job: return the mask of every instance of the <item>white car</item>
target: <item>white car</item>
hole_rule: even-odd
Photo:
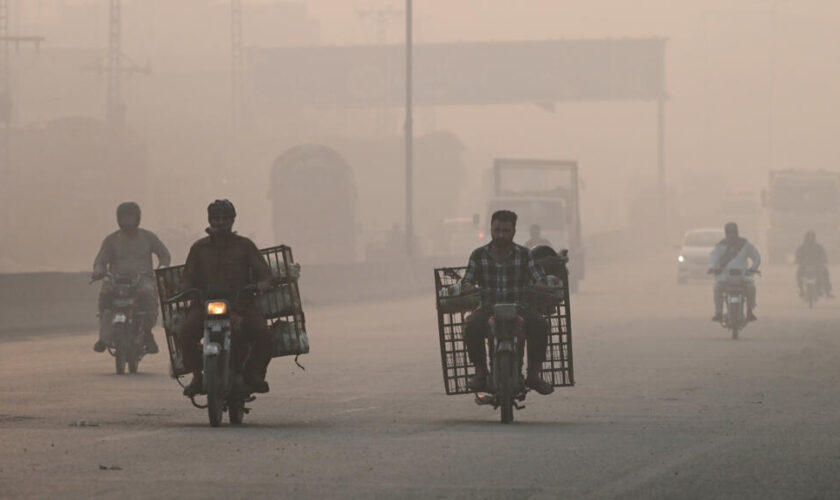
[[[711,278],[712,276],[707,274],[710,254],[714,248],[725,236],[723,229],[695,229],[686,232],[683,238],[678,259],[678,283],[684,283],[691,278]]]

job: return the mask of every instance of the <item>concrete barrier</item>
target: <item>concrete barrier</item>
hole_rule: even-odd
[[[22,273],[18,274],[0,274],[0,332],[67,330],[81,329],[90,330],[97,328],[97,300],[100,284],[89,284],[89,273]],[[407,295],[428,292],[430,302],[434,300],[433,268],[448,265],[462,265],[465,259],[421,259],[413,261],[390,261],[327,265],[303,265],[300,287],[304,305],[316,306]]]

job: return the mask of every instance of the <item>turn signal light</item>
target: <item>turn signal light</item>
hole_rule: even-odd
[[[211,302],[207,303],[207,315],[223,315],[227,313],[227,302]]]

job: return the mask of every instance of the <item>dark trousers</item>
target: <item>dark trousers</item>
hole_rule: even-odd
[[[493,306],[484,306],[473,312],[468,319],[464,328],[464,340],[466,344],[470,360],[476,367],[486,366],[486,358],[485,341],[490,331],[489,320],[493,313]],[[529,365],[538,367],[546,358],[546,349],[548,340],[549,328],[548,324],[542,316],[532,309],[523,307],[518,314],[524,319],[527,342],[528,361]]]
[[[255,306],[238,306],[232,310],[233,338],[233,345],[232,359],[241,359],[240,346],[244,343],[237,340],[236,335],[245,335],[247,340],[252,341],[252,348],[245,366],[245,371],[264,377],[273,354],[273,344],[271,334],[264,318]],[[204,334],[204,322],[206,315],[203,307],[194,307],[189,311],[182,324],[179,334],[179,340],[185,368],[189,371],[195,372],[201,369],[203,357],[198,345]]]

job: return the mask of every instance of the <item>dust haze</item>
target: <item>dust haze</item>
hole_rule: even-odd
[[[826,286],[829,266],[816,265],[797,282],[796,250],[809,228],[826,249],[830,266],[840,259],[840,56],[840,2],[824,0],[425,0],[413,1],[412,178],[407,190],[406,113],[406,3],[396,0],[0,0],[0,443],[0,496],[11,498],[571,498],[840,498],[837,305]],[[179,266],[208,226],[207,204],[225,198],[236,204],[235,230],[263,248],[289,244],[302,270],[284,267],[282,294],[271,295],[292,310],[295,328],[277,314],[267,321],[298,344],[272,360],[265,378],[272,390],[247,399],[249,414],[212,428],[174,379],[183,319],[167,300],[154,332],[161,351],[142,351],[137,374],[121,374],[117,349],[94,334],[97,324],[108,326],[105,297],[88,277],[103,238],[117,230],[116,207],[125,200],[140,203],[143,227],[157,233]],[[481,406],[459,323],[445,334],[444,317],[466,321],[459,271],[473,249],[490,241],[490,214],[501,208],[519,212],[516,242],[539,237],[568,252],[568,275],[558,262],[548,312],[549,360],[528,367],[528,380],[508,372],[521,397],[514,424],[503,426],[492,386]],[[730,247],[762,258],[754,314],[747,264],[709,277],[709,255],[732,220],[755,248],[731,238]],[[715,279],[727,302],[724,316],[712,302]],[[211,328],[233,327],[225,305]],[[530,371],[557,391],[544,397]],[[463,304],[457,313],[441,312],[448,299]]]
[[[239,207],[238,230],[264,245],[279,243],[317,247],[304,235],[276,227],[288,210],[272,192],[272,167],[280,156],[299,145],[316,145],[334,151],[348,171],[344,196],[354,198],[351,215],[329,196],[319,196],[312,218],[337,214],[334,225],[313,219],[317,233],[350,235],[352,249],[335,253],[338,260],[364,260],[387,247],[388,239],[405,229],[402,95],[367,95],[369,105],[337,102],[317,108],[282,97],[266,107],[265,73],[251,64],[270,49],[288,47],[394,46],[388,79],[402,78],[404,24],[400,5],[376,1],[243,2],[240,71],[233,73],[230,7],[225,1],[122,1],[119,88],[108,112],[108,1],[10,0],[9,35],[45,37],[39,45],[10,43],[8,69],[11,110],[5,145],[4,242],[0,265],[4,272],[87,269],[102,237],[115,228],[114,209],[119,200],[137,200],[143,209],[143,225],[167,239],[177,262],[205,227],[204,208],[211,199],[227,197]],[[726,222],[718,210],[727,191],[758,194],[767,188],[768,170],[789,168],[832,169],[840,147],[833,137],[839,96],[834,85],[840,66],[830,49],[840,38],[833,23],[840,9],[829,2],[647,2],[643,8],[617,1],[570,2],[536,1],[518,7],[508,2],[432,1],[416,5],[415,44],[527,40],[665,38],[664,168],[668,218],[650,218],[659,203],[656,102],[629,100],[534,103],[416,105],[415,230],[421,254],[434,256],[447,238],[443,220],[480,215],[483,230],[490,193],[489,170],[495,157],[569,159],[579,161],[584,241],[597,256],[599,240],[625,239],[637,246],[667,225],[667,247],[678,242],[683,230]],[[279,65],[271,69],[271,78],[295,79]],[[314,251],[302,261],[330,261]],[[413,79],[420,87],[428,76],[418,72]],[[764,228],[746,236],[761,241]],[[317,80],[318,68],[308,70]]]

